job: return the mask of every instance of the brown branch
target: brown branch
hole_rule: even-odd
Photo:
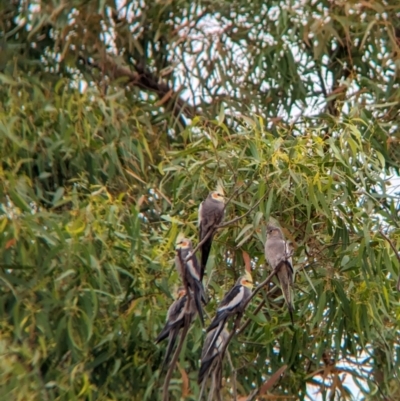
[[[232,378],[233,396],[233,401],[237,401],[237,372],[234,366],[228,350],[226,352],[228,361],[230,365],[232,373]],[[221,368],[222,370],[222,365]]]
[[[396,248],[390,239],[380,230],[379,232],[383,238],[387,241],[394,252],[396,257],[400,264],[400,255]],[[400,273],[399,276],[396,287],[397,290],[400,291]]]
[[[213,233],[213,232],[214,231],[210,230],[203,239],[203,240],[199,242],[197,246],[196,246],[192,252],[191,251],[187,257],[186,256],[185,262],[186,262],[193,257],[193,256],[201,246]]]
[[[397,250],[396,248],[390,239],[384,234],[382,233],[384,232],[380,231],[379,232],[383,238],[387,241],[393,250],[399,262],[400,262],[400,255]]]
[[[219,225],[214,229],[219,229],[224,228],[240,220],[250,214],[261,202],[266,196],[268,194],[265,194],[243,215],[237,217],[225,223]]]
[[[90,61],[83,57],[80,58],[85,64],[98,69],[109,76],[113,80],[121,78],[126,78],[129,84],[140,88],[141,89],[151,91],[156,93],[161,103],[168,105],[173,111],[173,113],[176,118],[180,118],[181,122],[185,125],[181,118],[182,115],[187,118],[193,118],[195,115],[200,113],[196,108],[191,106],[184,100],[166,83],[159,80],[159,78],[145,68],[142,64],[138,63],[135,67],[136,71],[132,71],[129,67],[118,64],[113,56],[107,54],[96,62]]]
[[[249,317],[246,322],[240,327],[238,332],[237,335],[241,334],[247,327],[250,324],[251,320]],[[265,305],[266,301],[264,298],[257,307],[253,314],[255,317],[264,305]]]
[[[272,272],[267,278],[264,282],[257,287],[253,294],[252,293],[252,299],[255,294],[257,290],[258,291],[260,286],[265,286],[272,279],[271,274],[276,273]],[[244,324],[240,327],[238,333],[237,331],[237,335],[241,334],[247,327],[250,323],[252,318],[248,318]],[[265,305],[266,301],[264,298],[257,307],[253,313],[254,317],[259,312],[264,305]],[[271,289],[266,293],[267,296],[271,294],[276,291],[279,287],[275,287]]]

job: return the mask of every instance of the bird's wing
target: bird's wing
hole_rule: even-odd
[[[204,201],[203,200],[200,204],[198,211],[198,225],[201,231],[202,214],[203,212],[202,213],[203,205]]]
[[[201,208],[199,212],[199,218],[201,222],[200,227],[201,227],[202,237],[203,237],[207,234],[208,230],[214,226],[219,224],[222,219],[224,207],[223,203],[219,202],[215,202],[208,198],[202,202]]]
[[[245,291],[243,286],[239,285],[235,285],[225,296],[219,305],[217,309],[217,313],[212,321],[206,331],[208,332],[210,331],[222,323],[221,331],[227,319],[230,315],[234,314],[238,307],[240,306],[244,296]]]
[[[164,327],[154,342],[158,343],[166,338],[171,331],[172,330],[183,323],[185,307],[187,296],[183,296],[185,297],[180,298],[173,302],[173,303],[168,310],[167,316],[166,323]]]
[[[201,358],[201,365],[198,378],[198,382],[201,383],[204,379],[208,377],[210,373],[213,368],[213,362],[215,358],[219,356],[229,336],[229,332],[226,330],[220,325],[212,331],[208,333],[205,342],[203,346]]]
[[[217,309],[218,313],[220,313],[224,311],[230,311],[234,309],[242,302],[244,294],[244,290],[242,285],[236,285],[227,293]]]
[[[208,332],[205,340],[203,346],[201,356],[201,361],[203,361],[207,359],[210,356],[208,352],[207,351],[209,350],[211,343],[214,338],[215,332],[216,329],[214,329],[209,332]]]
[[[272,269],[275,269],[280,262],[285,259],[286,251],[286,243],[284,240],[277,238],[271,238],[266,241],[265,248],[265,255],[268,262]]]
[[[175,264],[178,274],[183,278],[182,264],[180,259],[181,259],[180,255],[178,253],[180,251],[177,251],[175,258]]]
[[[287,258],[287,263],[289,268],[290,267],[292,273],[292,277],[294,273],[292,257],[290,256],[291,257],[287,257],[292,254],[292,250],[288,242],[285,241],[285,250]]]
[[[201,280],[200,275],[200,270],[198,266],[197,259],[195,261],[195,255],[193,255],[191,259],[190,259],[186,262],[186,266],[189,274],[196,280],[199,281]]]
[[[217,353],[221,352],[223,347],[227,340],[229,336],[229,334],[227,330],[225,329],[223,329],[217,339],[214,345],[216,353]]]

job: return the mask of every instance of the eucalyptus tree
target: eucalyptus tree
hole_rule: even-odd
[[[264,255],[267,220],[276,219],[294,250],[294,329],[275,279],[251,299],[239,331],[233,334],[221,368],[222,397],[257,397],[256,392],[299,398],[341,399],[362,392],[358,399],[399,399],[399,286],[400,246],[398,173],[400,164],[399,105],[400,4],[393,0],[368,2],[322,1],[116,1],[43,1],[14,0],[0,2],[0,130],[1,134],[0,197],[0,350],[0,395],[17,400],[29,399],[160,400],[164,377],[159,373],[165,349],[153,343],[164,324],[174,288],[181,284],[174,266],[174,243],[179,232],[197,242],[198,205],[217,186],[223,187],[227,199],[224,222],[232,222],[216,231],[204,278],[210,300],[205,310],[212,317],[220,300],[246,268],[251,269],[254,282],[261,283],[269,274]],[[196,320],[188,333],[169,387],[170,399],[197,399],[200,390],[197,380],[205,334]],[[356,384],[349,388],[350,376]],[[287,366],[281,378],[275,377]]]

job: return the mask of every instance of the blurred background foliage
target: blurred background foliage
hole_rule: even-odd
[[[212,300],[206,309],[211,317],[218,301],[241,273],[249,254],[254,278],[259,282],[268,274],[264,258],[265,224],[270,216],[277,219],[294,247],[296,326],[293,331],[279,290],[272,283],[266,305],[256,316],[251,313],[266,294],[257,295],[247,311],[252,323],[229,345],[233,368],[225,362],[224,399],[232,399],[232,382],[236,376],[238,396],[245,397],[286,363],[290,368],[270,393],[300,399],[399,399],[400,389],[400,303],[396,285],[399,269],[400,227],[398,177],[400,161],[399,107],[400,7],[398,1],[224,1],[9,1],[0,1],[0,250],[0,394],[3,400],[160,400],[159,369],[165,346],[154,346],[179,279],[173,265],[175,239],[180,230],[197,241],[197,209],[200,202],[220,182],[228,196],[238,190],[227,209],[226,220],[244,214],[261,198],[262,202],[248,216],[216,235],[207,270],[208,291]],[[204,334],[197,320],[189,334],[170,388],[172,399],[198,399],[196,379]]]

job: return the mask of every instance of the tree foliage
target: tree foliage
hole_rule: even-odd
[[[352,377],[365,399],[398,399],[400,356],[399,339],[400,310],[396,286],[400,265],[397,251],[400,247],[399,197],[395,179],[400,164],[399,103],[400,6],[397,1],[350,2],[198,1],[92,1],[56,2],[12,0],[1,3],[0,104],[1,161],[0,170],[0,393],[5,399],[76,400],[158,400],[163,378],[159,370],[165,347],[154,345],[179,280],[173,264],[175,239],[180,231],[197,241],[197,207],[218,182],[228,195],[234,195],[226,210],[226,220],[251,212],[216,235],[207,269],[208,294],[211,300],[205,311],[212,317],[218,302],[250,262],[255,280],[260,283],[269,273],[263,253],[266,221],[275,217],[294,246],[296,323],[293,329],[275,281],[253,299],[244,317],[251,322],[228,346],[233,366],[224,360],[224,399],[231,398],[235,381],[238,395],[246,397],[286,364],[289,368],[270,394],[314,399],[316,391],[325,399],[352,397],[343,376]],[[199,390],[196,380],[204,334],[197,319],[191,327],[170,386],[171,398],[197,399]],[[262,299],[266,306],[254,313]]]

